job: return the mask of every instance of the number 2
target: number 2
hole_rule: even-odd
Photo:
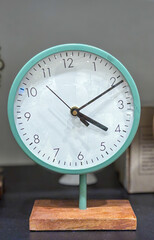
[[[116,81],[116,78],[115,77],[111,77],[110,80],[111,82],[112,80],[111,87],[112,87]]]

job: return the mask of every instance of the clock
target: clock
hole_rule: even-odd
[[[115,161],[127,148],[133,139],[138,127],[140,116],[140,100],[137,88],[134,81],[129,73],[123,65],[114,57],[103,50],[92,46],[81,44],[65,44],[50,48],[36,55],[20,70],[13,83],[9,94],[8,103],[8,116],[11,129],[14,136],[19,145],[30,158],[40,165],[51,170],[61,173],[76,174],[84,174],[98,170],[105,167]]]

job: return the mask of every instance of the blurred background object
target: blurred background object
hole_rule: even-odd
[[[154,86],[153,75],[154,49],[154,1],[144,0],[98,0],[94,1],[82,0],[77,1],[75,0],[43,0],[45,1],[37,0],[16,0],[12,1],[6,0],[1,0],[0,9],[0,34],[1,58],[5,63],[5,67],[1,73],[0,102],[0,128],[1,132],[0,137],[0,165],[12,165],[31,164],[33,163],[23,152],[15,142],[9,128],[7,116],[7,100],[10,87],[16,75],[23,65],[31,58],[40,51],[58,44],[69,43],[83,43],[93,45],[101,48],[110,53],[120,60],[126,67],[132,75],[137,85],[141,97],[142,105],[151,106],[154,104],[154,97],[153,90]]]
[[[125,158],[123,155],[116,163],[116,167],[120,174],[120,180],[121,182],[125,187],[129,193],[137,193],[154,192],[154,140],[153,133],[154,125],[153,127],[154,121],[153,123],[154,111],[154,107],[142,107],[140,124],[136,135],[133,141],[128,149],[127,149]],[[125,159],[126,157],[126,161],[122,161]]]
[[[78,186],[79,184],[79,175],[71,175],[65,174],[67,175],[62,175],[60,179],[59,178],[59,183],[61,184],[74,186]],[[97,182],[97,178],[96,178],[95,174],[91,173],[88,173],[87,176],[87,183],[88,185],[95,184]]]
[[[0,168],[0,200],[2,197],[4,189],[3,182],[3,170],[4,169]]]

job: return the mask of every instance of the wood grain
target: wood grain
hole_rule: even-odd
[[[88,208],[85,210],[80,210],[78,207],[78,201],[62,200],[36,200],[33,207],[29,221],[29,229],[33,231],[38,231],[61,230],[136,230],[137,222],[136,217],[128,200],[88,200]]]

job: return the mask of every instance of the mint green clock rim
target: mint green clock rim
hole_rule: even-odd
[[[136,85],[133,79],[127,70],[122,63],[110,54],[96,47],[84,44],[64,44],[62,45],[55,46],[41,52],[28,61],[19,72],[16,77],[12,85],[9,93],[8,102],[8,116],[10,127],[14,137],[19,145],[22,149],[33,161],[42,166],[50,170],[61,173],[66,174],[83,174],[93,172],[105,167],[114,162],[128,147],[131,143],[136,133],[139,124],[141,107],[140,104],[140,99]],[[117,153],[106,161],[96,166],[84,169],[76,170],[72,170],[55,167],[48,164],[44,162],[35,156],[25,145],[21,139],[18,133],[15,125],[14,116],[14,102],[17,90],[20,83],[23,78],[28,71],[38,62],[48,56],[54,54],[65,51],[74,51],[80,51],[89,52],[97,55],[109,61],[120,71],[127,81],[132,93],[134,104],[134,119],[131,131],[126,141],[123,146],[119,149]]]

